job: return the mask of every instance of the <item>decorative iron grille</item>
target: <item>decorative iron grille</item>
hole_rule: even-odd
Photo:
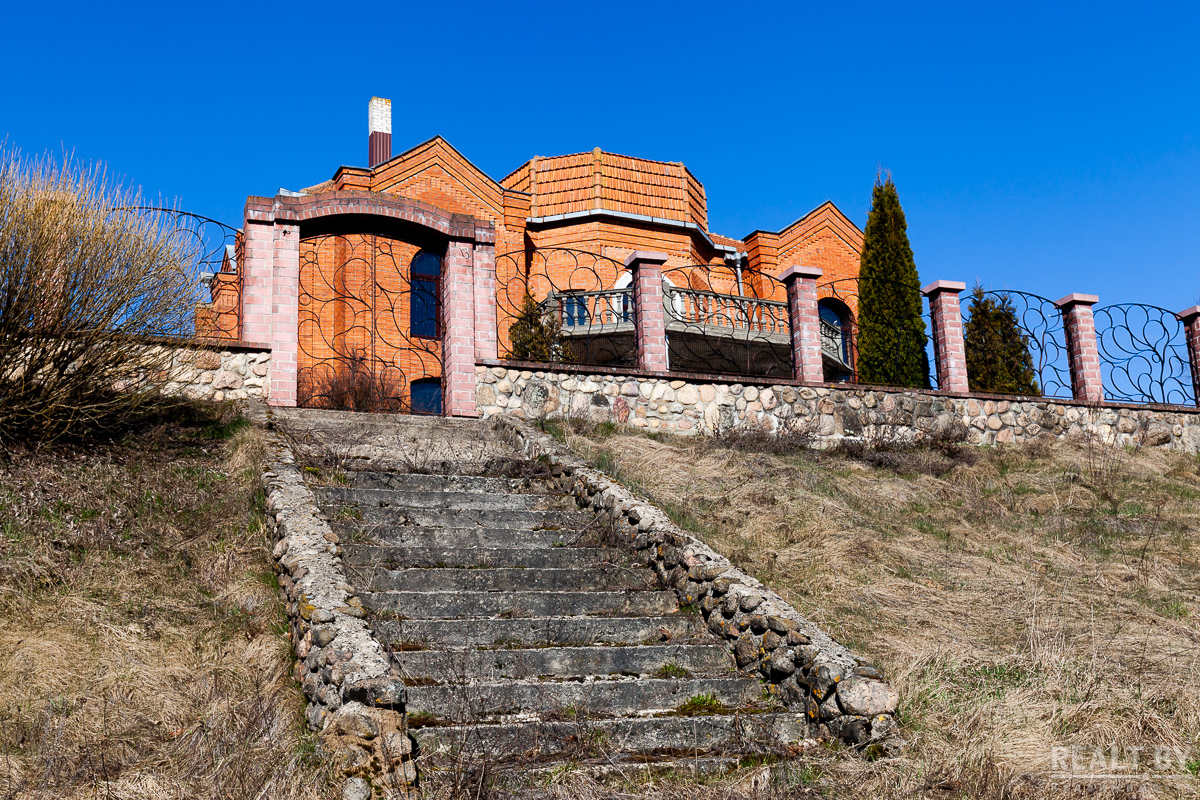
[[[1118,304],[1095,309],[1094,316],[1104,390],[1107,399],[1141,403],[1161,403],[1195,405],[1195,398],[1184,326],[1175,313],[1156,306],[1141,304]]]
[[[637,363],[632,288],[616,286],[628,272],[623,264],[605,256],[568,248],[545,248],[511,252],[496,256],[498,339],[502,356],[518,360],[632,367]]]
[[[373,234],[330,234],[302,239],[300,248],[299,325],[299,353],[297,375],[297,404],[301,406],[406,413],[441,413],[442,356],[436,316],[431,324],[429,314],[437,314],[440,304],[437,269],[422,265],[420,280],[412,280],[410,270],[417,248]],[[420,252],[425,265],[433,255],[440,261],[442,255]]]
[[[1014,311],[1020,332],[1025,336],[1037,382],[1042,396],[1050,398],[1072,398],[1073,394],[1070,376],[1069,353],[1067,348],[1062,313],[1049,299],[1030,293],[1013,290],[985,291],[984,296],[999,302],[1007,299]],[[970,320],[970,303],[963,310],[964,325]]]
[[[740,271],[725,265],[700,264],[668,268],[663,271],[669,369],[676,371],[791,378],[792,374],[791,339],[786,287],[777,278],[760,272]]]
[[[243,276],[240,268],[242,239],[239,231],[211,218],[171,208],[141,206],[118,209],[123,212],[150,218],[170,231],[170,235],[184,246],[184,251],[195,254],[194,262],[186,266],[190,273],[208,288],[209,298],[206,304],[203,297],[198,297],[194,334],[201,337],[237,340],[241,335],[241,300]]]

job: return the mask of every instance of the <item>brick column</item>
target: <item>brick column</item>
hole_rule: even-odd
[[[1185,310],[1176,315],[1185,326],[1185,332],[1191,370],[1195,402],[1200,406],[1200,305]]]
[[[781,277],[787,289],[789,322],[790,323],[793,376],[796,380],[812,383],[818,383],[824,380],[821,343],[821,334],[816,281],[823,273],[821,268],[797,265],[788,268]]]
[[[496,284],[495,249],[494,244],[486,240],[481,241],[481,230],[477,229],[473,251],[474,325],[474,357],[476,361],[498,359],[497,307]]]
[[[1101,403],[1104,398],[1097,339],[1095,329],[1092,306],[1098,302],[1098,296],[1076,293],[1072,293],[1053,303],[1062,313],[1070,366],[1073,396],[1076,401],[1087,403]]]
[[[632,280],[637,358],[637,367],[643,371],[662,372],[668,371],[668,357],[664,300],[662,286],[662,266],[668,258],[667,254],[659,252],[635,251],[626,258],[625,265],[632,273]]]
[[[271,340],[271,302],[274,256],[274,232],[273,217],[268,210],[265,221],[258,218],[261,214],[251,211],[248,205],[243,229],[244,243],[242,263],[237,266],[242,273],[241,318],[240,339],[267,348]]]
[[[938,384],[940,390],[961,393],[969,392],[968,376],[965,355],[964,334],[959,295],[967,286],[962,282],[940,280],[923,287],[922,294],[929,298]]]
[[[475,344],[474,339],[475,327],[473,271],[473,245],[472,241],[450,240],[444,261],[441,285],[441,326],[443,389],[443,414],[450,416],[476,417]]]
[[[270,405],[295,407],[297,400],[299,260],[299,225],[294,222],[277,220],[274,226],[274,252],[272,282],[271,325]]]

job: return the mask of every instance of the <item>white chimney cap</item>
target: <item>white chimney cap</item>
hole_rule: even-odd
[[[390,135],[392,131],[391,99],[372,97],[369,104],[369,133],[385,133]]]

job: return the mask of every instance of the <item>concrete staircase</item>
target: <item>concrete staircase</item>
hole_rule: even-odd
[[[443,463],[452,474],[417,474],[397,469],[346,472],[343,484],[312,487],[319,505],[341,542],[344,566],[380,641],[391,648],[407,682],[409,723],[422,764],[446,757],[518,761],[532,768],[560,762],[708,769],[802,739],[808,730],[804,716],[781,711],[756,677],[737,674],[726,644],[711,637],[697,611],[679,607],[673,592],[660,589],[652,572],[635,564],[597,517],[580,512],[538,462],[493,461]]]

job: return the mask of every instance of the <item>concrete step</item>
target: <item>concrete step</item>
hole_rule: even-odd
[[[344,473],[349,487],[359,489],[380,489],[425,492],[448,491],[486,493],[559,493],[560,489],[555,482],[549,480],[453,475],[410,474],[393,472],[365,471]]]
[[[343,487],[320,486],[311,488],[322,510],[350,506],[366,509],[418,509],[464,511],[574,510],[575,503],[564,495],[439,491],[416,491],[385,489],[358,489]]]
[[[493,650],[445,650],[395,651],[393,656],[407,678],[440,682],[488,681],[545,677],[619,676],[636,677],[688,677],[696,675],[719,676],[732,674],[735,664],[725,644],[712,644],[552,647]]]
[[[600,525],[594,516],[576,511],[546,510],[452,510],[411,508],[407,509],[366,507],[347,505],[321,508],[328,520],[353,520],[365,526],[384,527],[414,526],[419,527],[474,527],[520,530],[553,530],[568,529],[575,530],[598,529]]]
[[[625,566],[630,564],[630,553],[612,548],[570,547],[499,547],[457,546],[435,547],[421,546],[405,547],[397,546],[345,544],[342,548],[342,559],[347,568],[363,566],[375,566],[386,569],[399,569],[407,567],[524,567],[530,569],[579,569],[606,566]]]
[[[602,644],[634,645],[700,637],[711,640],[711,635],[697,617],[680,615],[661,615],[637,617],[542,617],[447,620],[437,619],[375,620],[370,623],[380,640],[397,651],[415,648],[458,648],[472,650],[480,647],[531,648],[565,645],[586,646]]]
[[[750,678],[649,679],[626,678],[588,681],[543,681],[409,686],[407,690],[407,710],[410,715],[424,713],[444,716],[447,710],[464,711],[468,717],[479,721],[514,715],[541,715],[568,709],[575,713],[582,712],[612,716],[673,711],[696,697],[712,698],[729,708],[740,707],[762,699],[763,687],[760,681]]]
[[[558,591],[599,592],[630,589],[651,590],[658,588],[655,573],[641,567],[599,567],[583,569],[471,568],[415,568],[388,570],[375,567],[359,567],[349,569],[351,582],[361,590],[376,592],[392,591],[427,592],[554,592]]]
[[[716,752],[725,754],[767,752],[773,748],[802,741],[808,735],[808,724],[803,714],[777,712],[686,717],[636,717],[554,722],[513,722],[462,726],[424,726],[410,728],[422,757],[454,754],[466,745],[472,753],[494,757],[586,757],[603,752],[648,753],[670,753],[676,756],[695,756]]]
[[[653,779],[668,780],[675,778],[720,775],[738,768],[750,760],[756,766],[760,761],[760,757],[750,754],[726,756],[675,757],[669,754],[656,755],[638,754],[607,753],[593,758],[572,759],[568,762],[557,761],[534,766],[522,765],[511,770],[499,770],[491,784],[492,788],[510,791],[539,788],[554,780],[561,784],[567,775],[586,775],[597,781],[644,781]]]
[[[535,530],[515,528],[402,526],[364,523],[356,520],[333,520],[328,524],[346,545],[369,542],[381,546],[414,547],[475,548],[485,549],[496,548],[553,550],[587,543],[591,539],[590,532],[578,529],[557,529]]]
[[[533,591],[511,592],[448,591],[442,592],[399,591],[363,592],[360,597],[366,609],[381,617],[396,615],[409,619],[446,619],[509,616],[515,617],[566,616],[653,616],[675,613],[679,608],[673,591],[631,591],[610,592],[592,591]]]

